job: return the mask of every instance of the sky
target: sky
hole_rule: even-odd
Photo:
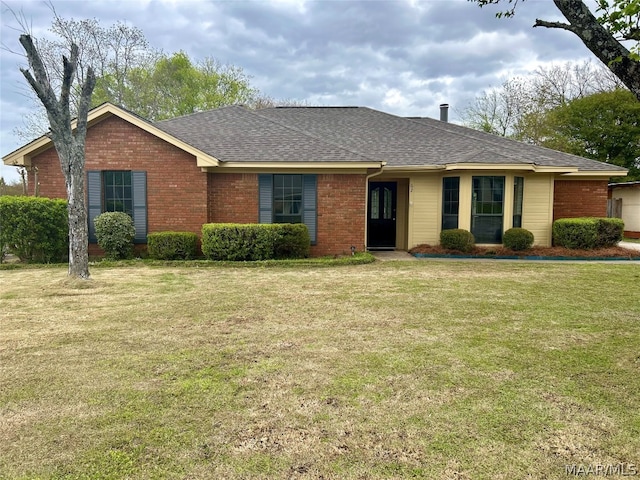
[[[528,0],[518,5],[516,16],[510,19],[495,18],[500,6],[480,7],[466,0],[74,0],[51,0],[59,16],[69,19],[96,18],[104,28],[121,21],[141,29],[152,47],[171,53],[184,50],[194,62],[211,56],[222,63],[242,68],[252,86],[270,98],[294,100],[320,106],[365,106],[397,115],[439,118],[439,104],[450,104],[449,121],[460,122],[460,112],[486,89],[497,87],[508,79],[530,75],[538,68],[569,62],[597,61],[577,37],[569,32],[557,29],[532,28],[536,18],[552,21],[564,20],[551,0]],[[33,36],[48,36],[53,14],[47,2],[40,0],[4,0],[0,5],[0,30],[2,47],[0,51],[0,155],[4,156],[26,143],[13,132],[23,125],[23,116],[34,108],[25,96],[27,85],[18,68],[27,66],[18,39],[21,32],[12,12],[21,12],[30,24]],[[0,163],[0,174],[9,182],[19,178],[15,168]]]

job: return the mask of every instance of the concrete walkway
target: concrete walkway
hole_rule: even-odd
[[[640,251],[640,243],[628,242],[622,241],[624,242],[619,242],[618,246],[629,249],[638,250]]]

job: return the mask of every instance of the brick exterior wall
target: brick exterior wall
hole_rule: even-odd
[[[208,207],[209,212],[208,223],[257,223],[259,210],[258,197],[258,174],[217,174],[209,173],[208,178]]]
[[[366,175],[319,174],[317,178],[317,242],[311,249],[312,256],[349,254],[352,244],[359,252],[364,249],[366,182]],[[209,204],[209,222],[220,223],[257,223],[259,211],[258,196],[258,174],[220,174],[210,173],[209,180],[208,200]]]
[[[202,224],[207,221],[207,175],[199,169],[193,156],[117,117],[112,116],[93,126],[87,131],[86,146],[86,170],[138,170],[147,172],[147,197],[148,233],[170,230],[188,231],[200,234]],[[52,198],[66,198],[66,189],[57,154],[54,148],[52,148],[33,158],[32,165],[38,167],[39,191],[40,196]],[[29,182],[31,193],[33,193],[33,172],[30,172]],[[100,251],[92,245],[89,254],[95,254]]]
[[[555,180],[554,189],[553,219],[583,217],[607,217],[608,180]]]
[[[358,251],[364,251],[366,200],[366,175],[320,174],[318,178],[318,190],[317,194],[318,210],[318,232],[317,245],[312,248],[312,255],[317,256],[329,255],[350,254],[350,246],[355,246]]]

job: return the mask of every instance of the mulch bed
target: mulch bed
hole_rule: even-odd
[[[573,249],[569,249],[561,247],[533,247],[529,249],[520,251],[515,251],[501,246],[491,247],[476,247],[470,252],[464,252],[445,249],[439,246],[432,246],[424,244],[412,248],[409,253],[414,254],[437,255],[459,255],[479,257],[539,257],[604,258],[640,259],[640,251],[623,248],[618,246],[607,248],[587,250]]]

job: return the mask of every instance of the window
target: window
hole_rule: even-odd
[[[87,171],[87,184],[89,241],[95,244],[96,240],[93,221],[100,213],[111,211],[121,211],[130,215],[133,219],[136,231],[134,243],[147,243],[147,215],[146,192],[146,172],[142,171]]]
[[[448,177],[443,179],[443,193],[442,216],[442,230],[458,228],[459,200],[459,189],[460,177]]]
[[[273,223],[302,223],[302,202],[303,198],[302,183],[302,175],[273,175]]]
[[[502,242],[505,176],[472,176],[472,203],[471,232],[474,236],[477,243],[483,243],[498,244]]]
[[[523,197],[524,177],[514,177],[514,189],[513,212],[513,227],[522,227],[522,217]]]
[[[259,223],[304,223],[308,228],[312,244],[316,244],[317,220],[316,209],[317,198],[316,200],[317,182],[316,175],[278,174],[260,174],[259,179]]]
[[[108,171],[103,173],[103,178],[104,186],[103,190],[104,200],[104,212],[123,212],[133,216],[133,205],[131,171]]]

